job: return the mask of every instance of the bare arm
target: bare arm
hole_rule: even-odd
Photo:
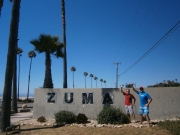
[[[122,85],[121,87],[120,90],[123,94],[124,93],[122,89]]]
[[[134,87],[132,84],[133,91],[137,93],[139,92],[134,88]]]
[[[152,102],[152,98],[151,97],[148,101],[148,103],[144,106],[150,106],[148,105]]]
[[[133,95],[134,103],[135,105],[136,99]]]

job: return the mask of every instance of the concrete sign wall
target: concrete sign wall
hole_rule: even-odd
[[[41,88],[39,89],[35,89],[34,100],[33,117],[36,118],[43,116],[47,118],[54,118],[54,113],[56,113],[61,110],[67,110],[75,113],[76,114],[83,113],[90,119],[96,119],[98,114],[102,109],[104,105],[109,104],[118,108],[121,108],[124,112],[124,97],[120,90],[116,88],[83,89],[45,89]],[[151,96],[153,100],[151,104],[150,105],[150,118],[152,119],[175,118],[176,116],[180,117],[180,107],[179,103],[180,95],[180,87],[166,87],[164,88],[146,88],[145,91],[149,93]],[[137,119],[139,119],[138,108],[139,110],[139,98],[137,94],[130,88],[131,92],[136,98],[136,103],[134,107],[135,114]],[[125,91],[126,89],[127,88],[122,89]]]

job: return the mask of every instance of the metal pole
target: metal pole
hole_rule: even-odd
[[[116,64],[116,88],[118,88],[118,64]]]
[[[116,88],[118,88],[118,64],[122,64],[120,63],[116,62],[118,63],[113,63],[116,64]]]

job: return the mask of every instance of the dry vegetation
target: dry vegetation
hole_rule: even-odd
[[[58,128],[50,127],[37,126],[29,125],[24,125],[20,127],[22,128],[21,129],[20,133],[17,129],[15,132],[8,132],[8,134],[12,134],[29,135],[133,135],[131,134],[136,135],[171,135],[170,131],[163,129],[159,127],[158,126],[149,128],[147,127],[138,128],[132,127],[113,128],[103,127],[99,128],[85,127],[69,126],[57,127]],[[0,135],[5,135],[5,133],[0,133]]]

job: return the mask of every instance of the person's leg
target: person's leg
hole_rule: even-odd
[[[146,115],[146,119],[148,123],[149,127],[150,127],[150,118],[148,114],[149,114],[149,107],[144,107],[144,114]]]
[[[146,119],[148,123],[148,124],[150,128],[150,119],[148,113],[146,116]]]
[[[142,124],[143,120],[143,115],[144,111],[143,107],[139,107],[140,120],[140,124]]]
[[[142,124],[143,120],[143,116],[144,115],[140,114],[140,124]]]
[[[125,110],[126,114],[130,121],[131,117],[130,119],[129,109],[127,105],[125,105]]]
[[[134,119],[134,122],[136,122],[135,114],[134,113],[130,116]]]
[[[131,118],[129,112],[127,115],[130,121],[131,121]]]
[[[136,121],[135,116],[133,108],[133,106],[129,106],[129,112],[131,116],[131,119],[132,117],[135,123]]]

